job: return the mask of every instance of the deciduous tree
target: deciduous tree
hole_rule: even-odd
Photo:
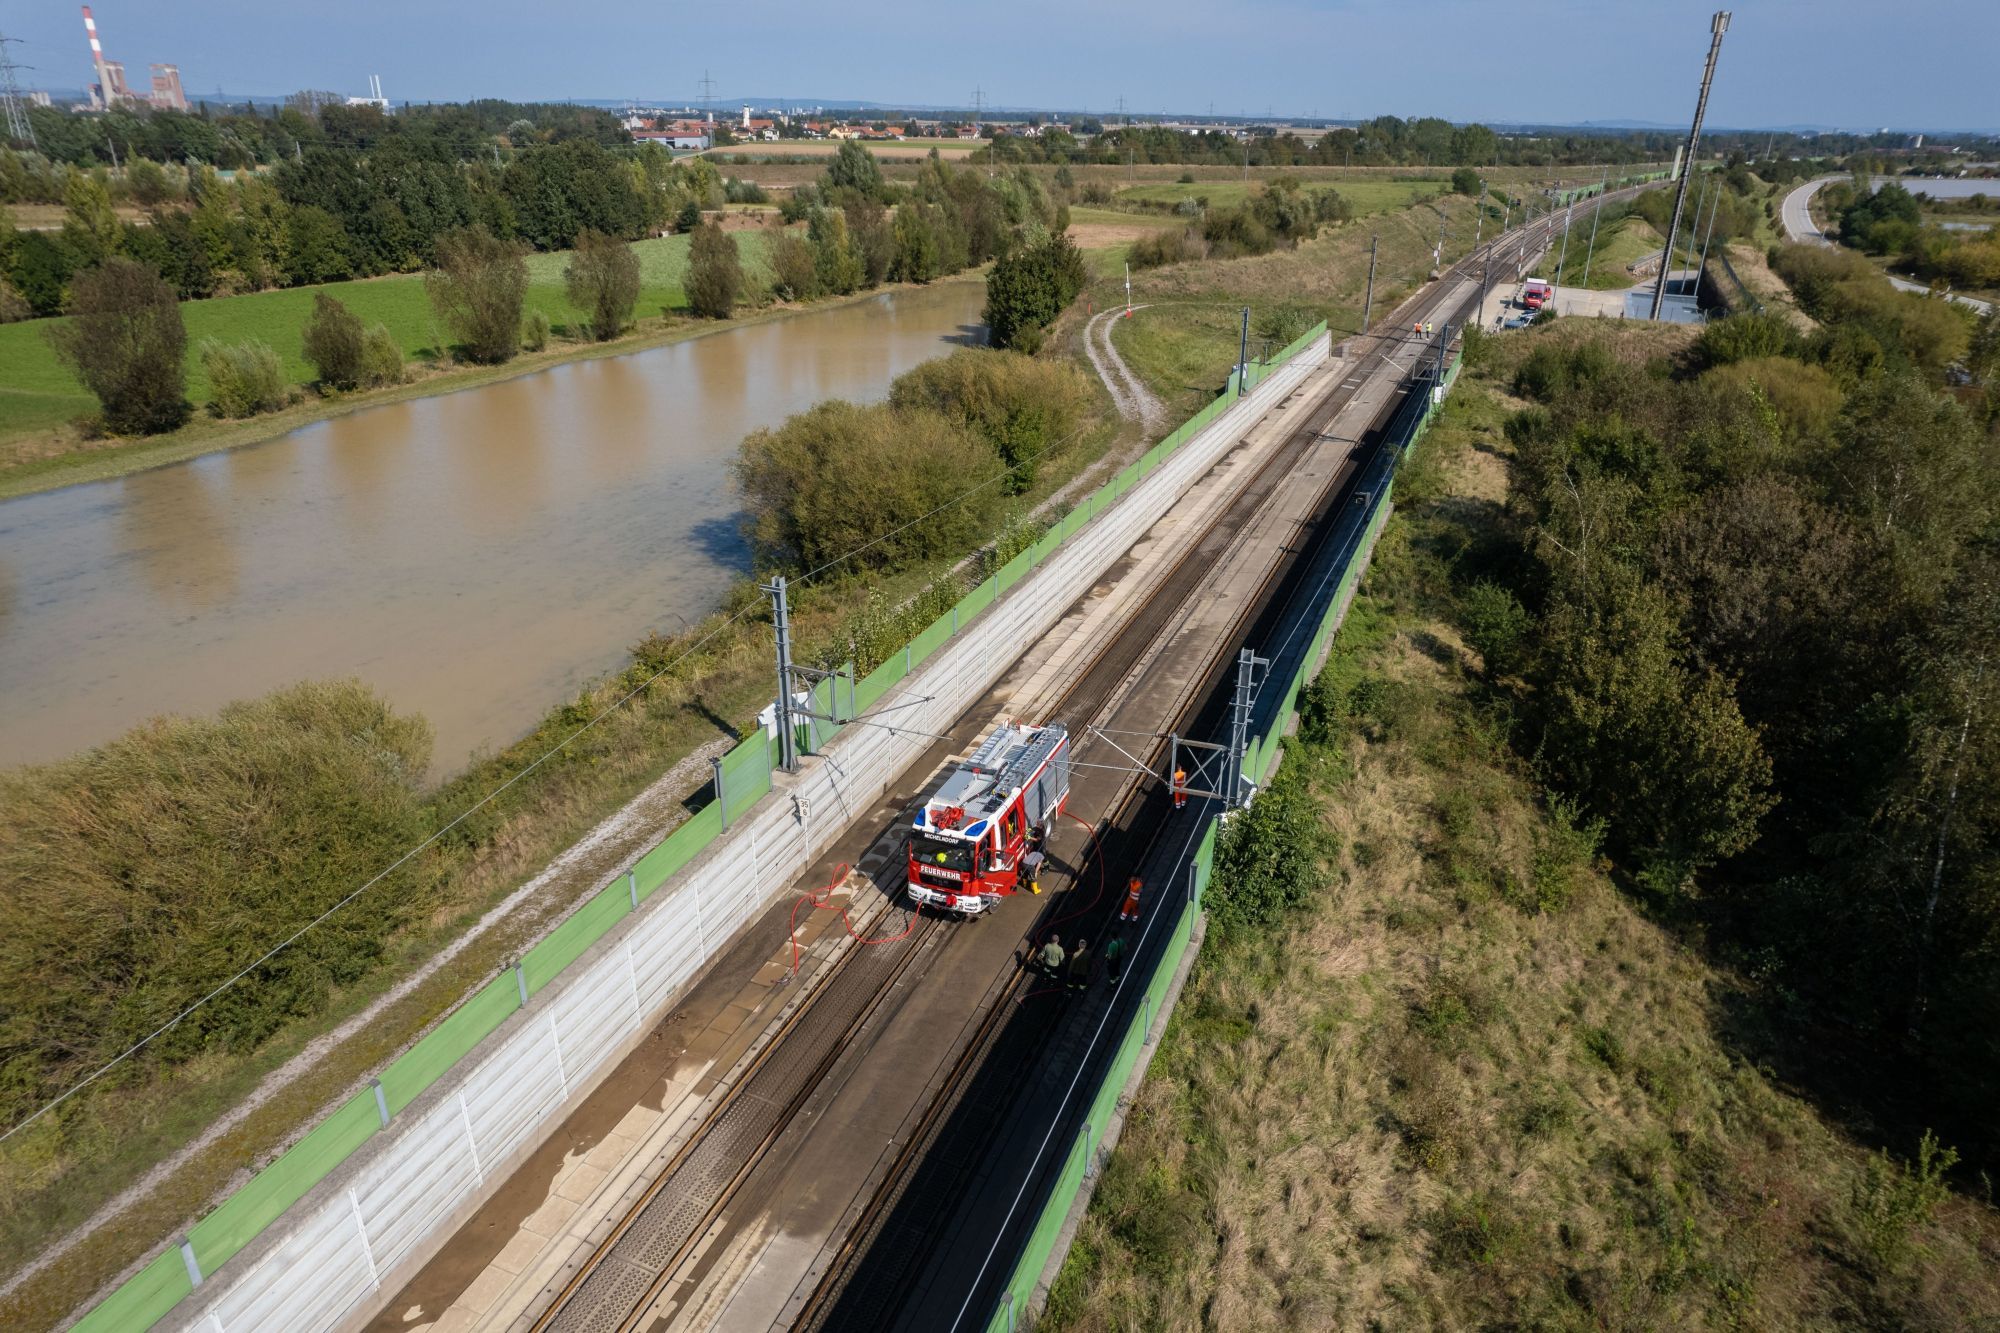
[[[570,303],[583,311],[594,338],[604,341],[614,337],[621,331],[630,316],[639,294],[641,277],[639,257],[628,243],[593,230],[581,231],[564,277]]]
[[[519,347],[521,316],[529,276],[521,244],[497,238],[477,225],[446,234],[438,243],[439,267],[426,275],[426,290],[435,309],[462,344],[468,358],[494,364],[509,359]]]
[[[735,239],[712,221],[695,228],[691,238],[689,267],[686,288],[691,310],[697,315],[724,320],[731,315],[742,288],[742,273]]]
[[[119,433],[146,434],[175,429],[187,419],[184,359],[187,337],[176,295],[154,270],[128,259],[114,257],[76,277],[72,283],[68,319],[48,331],[54,347],[101,403],[106,427]]]

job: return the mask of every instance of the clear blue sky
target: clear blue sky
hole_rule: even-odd
[[[272,0],[105,0],[93,7],[109,54],[141,77],[148,61],[178,62],[190,93],[282,94],[309,85],[359,94],[375,72],[395,99],[697,98],[704,68],[714,75],[717,100],[754,95],[965,105],[979,86],[992,104],[1109,109],[1121,93],[1132,110],[1355,116],[1437,114],[1456,119],[1685,123],[1692,109],[1713,3],[1661,0],[1034,0],[972,6],[948,0],[737,4],[695,3],[552,4],[545,0],[358,0],[301,6]],[[1988,0],[1741,0],[1725,43],[1710,123],[1982,128],[2000,125],[2000,2]],[[0,8],[30,83],[78,89],[90,79],[79,7],[56,0]]]

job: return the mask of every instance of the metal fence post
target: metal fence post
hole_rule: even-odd
[[[528,986],[525,977],[524,965],[521,961],[517,960],[511,964],[516,980],[520,1006],[524,1008],[529,1000]]]
[[[720,808],[721,827],[725,829],[729,826],[729,813],[722,759],[713,757],[710,760],[717,802]]]
[[[629,896],[632,909],[636,911],[639,905],[639,897],[636,885],[636,870],[630,870],[627,875]]]
[[[1013,1291],[1009,1290],[1004,1293],[1005,1308],[1007,1319],[1007,1333],[1015,1333],[1015,1300]]]
[[[955,603],[951,610],[951,635],[956,636],[959,631],[959,607]]]
[[[204,1280],[197,1257],[190,1241],[183,1234],[178,1241],[178,1247],[192,1286],[198,1288]]]
[[[387,1129],[391,1120],[391,1115],[386,1103],[386,1096],[383,1086],[378,1078],[371,1078],[370,1082],[376,1105],[381,1126]]]

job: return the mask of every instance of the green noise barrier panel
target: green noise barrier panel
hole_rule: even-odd
[[[171,1247],[119,1287],[73,1326],[72,1333],[126,1333],[130,1330],[147,1328],[165,1316],[193,1291],[193,1284],[180,1251]]]
[[[723,831],[725,804],[731,824],[771,788],[778,741],[760,727],[722,758],[722,792],[633,864],[631,872],[602,889],[526,953],[517,965],[487,982],[380,1074],[381,1103],[372,1087],[349,1100],[189,1231],[188,1238],[202,1273],[211,1275],[382,1127],[380,1112],[401,1113],[522,1006],[522,990],[532,999],[628,914],[693,861]],[[857,683],[846,676],[822,680],[812,691],[811,711],[847,719],[876,705],[913,669],[1040,563],[1233,404],[1234,371],[1230,388],[1050,528],[1048,532]],[[171,1247],[85,1315],[75,1327],[90,1333],[146,1329],[169,1312],[195,1289],[180,1249]],[[1063,1197],[1074,1197],[1088,1159],[1087,1146],[1079,1141],[1065,1170]],[[808,718],[800,737],[807,748],[825,745],[844,725]],[[1323,323],[1268,362],[1257,363],[1257,375],[1266,374],[1324,333]],[[1127,1071],[1143,1043],[1144,1033],[1128,1031],[1118,1057]],[[1174,959],[1184,949],[1195,915],[1190,907],[1175,932]],[[1213,845],[1213,830],[1203,844],[1201,884]],[[1051,1230],[1042,1251],[1045,1257],[1055,1241]]]
[[[192,1228],[187,1235],[202,1273],[213,1273],[346,1158],[382,1126],[372,1088],[355,1096]]]
[[[520,1007],[518,981],[510,971],[491,980],[382,1072],[380,1080],[390,1115],[399,1113]]]
[[[628,887],[622,879],[602,889],[528,951],[521,960],[522,975],[530,998],[542,990],[576,959],[633,909]]]

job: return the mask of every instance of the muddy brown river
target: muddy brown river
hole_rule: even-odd
[[[742,436],[825,399],[880,400],[897,373],[981,337],[982,283],[963,282],[890,294],[611,359],[577,363],[474,389],[365,410],[257,445],[161,469],[0,503],[0,765],[56,758],[100,742],[155,714],[201,712],[302,679],[357,676],[436,727],[435,766],[450,771],[479,750],[507,743],[588,678],[613,667],[649,628],[672,631],[703,616],[747,564],[729,466]]]

